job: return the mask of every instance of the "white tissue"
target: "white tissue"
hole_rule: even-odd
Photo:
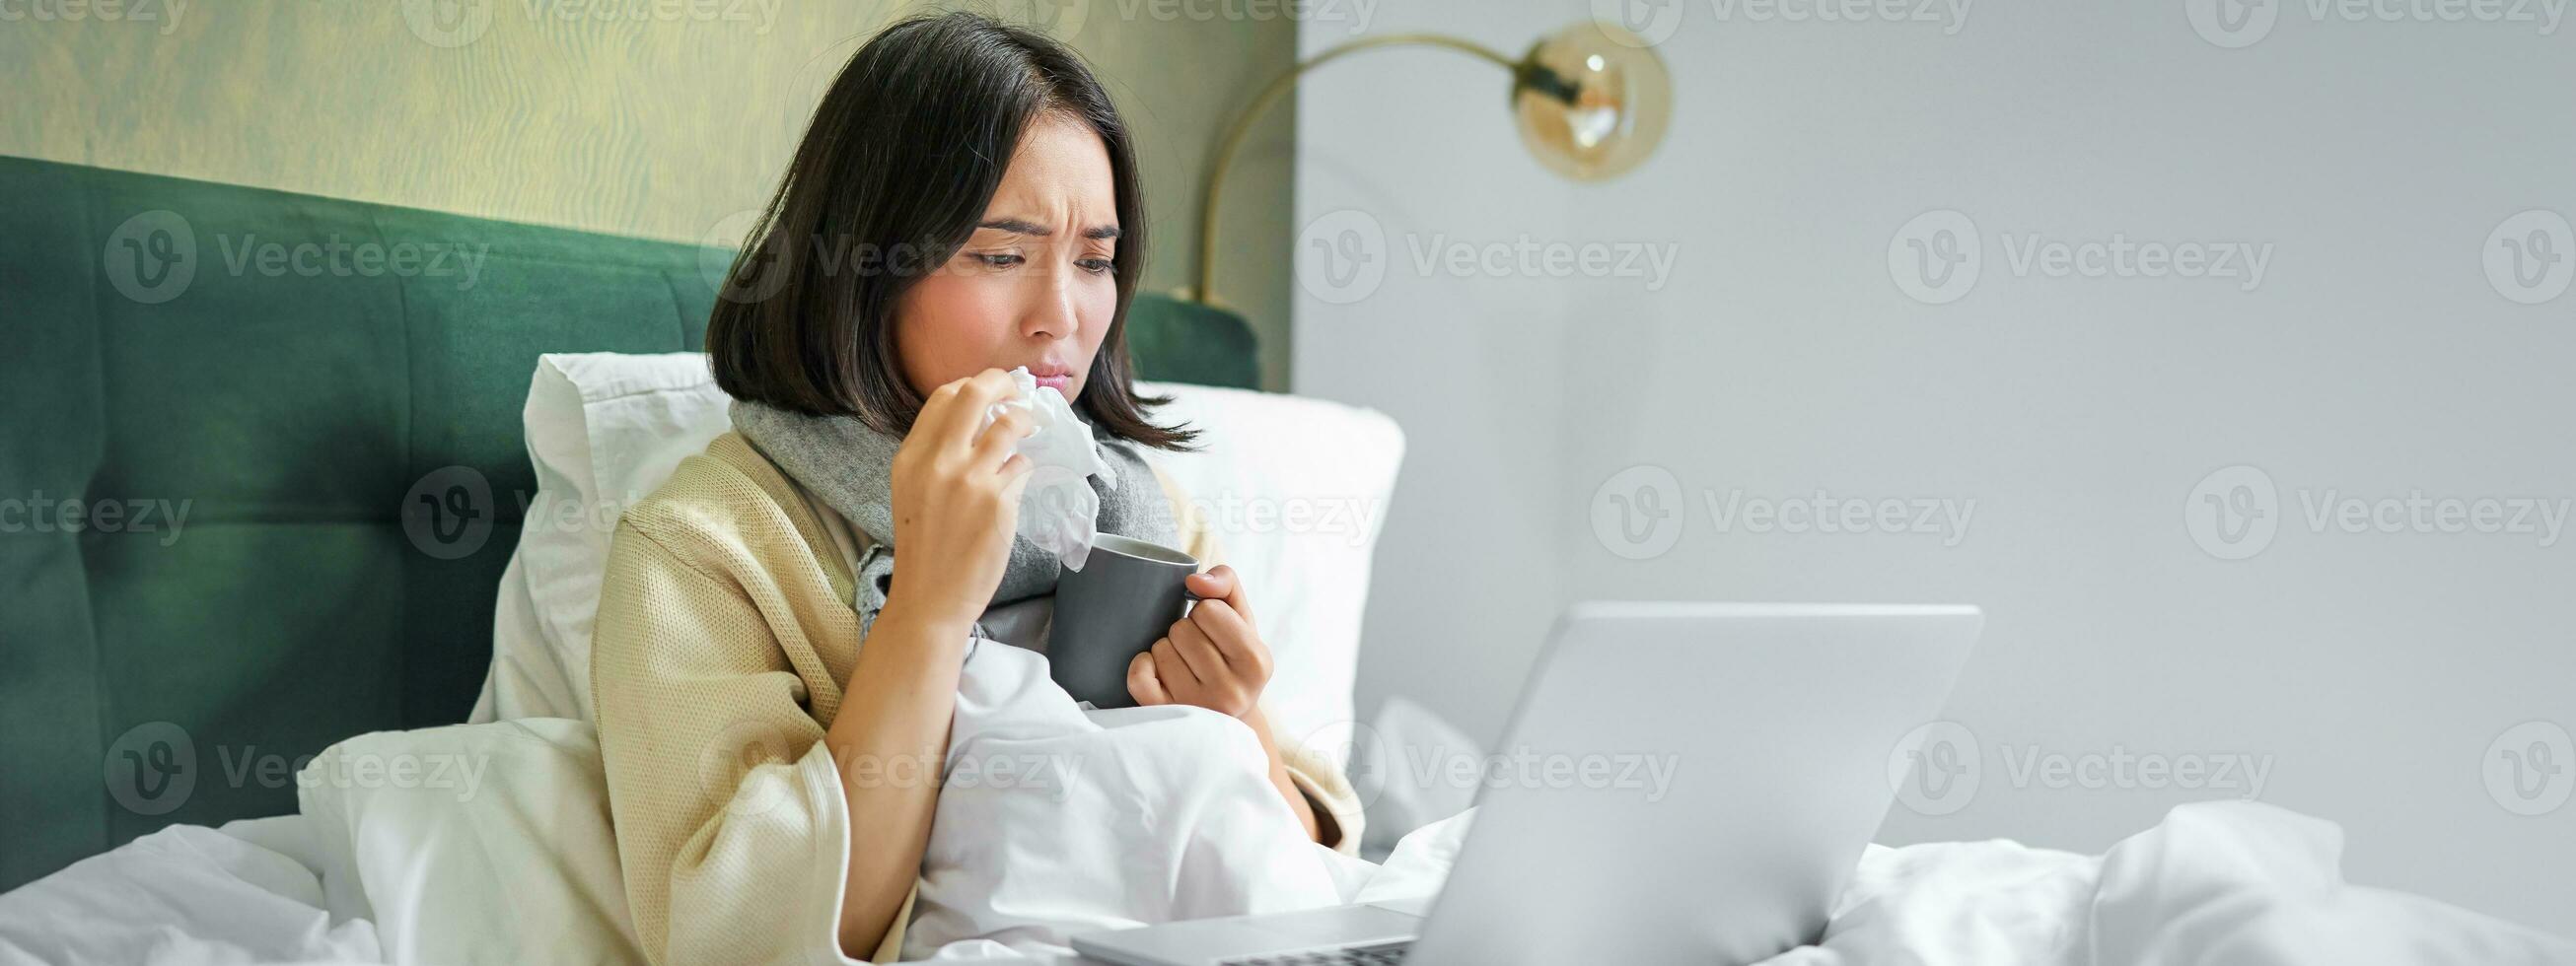
[[[1096,531],[1099,502],[1087,478],[1097,475],[1113,490],[1118,478],[1096,450],[1090,427],[1074,416],[1069,402],[1054,386],[1039,387],[1025,366],[1010,371],[1015,387],[1014,395],[990,408],[985,425],[1009,409],[1018,408],[1030,415],[1036,431],[1017,443],[1017,452],[1035,464],[1020,503],[1016,534],[1057,556],[1068,568],[1079,571],[1086,561]]]

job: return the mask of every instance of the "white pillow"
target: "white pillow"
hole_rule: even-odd
[[[1279,660],[1267,699],[1276,726],[1294,736],[1308,736],[1352,720],[1358,643],[1373,548],[1403,449],[1402,433],[1391,419],[1374,411],[1294,396],[1170,383],[1139,383],[1139,393],[1175,397],[1157,418],[1202,427],[1202,453],[1164,454],[1163,465],[1215,525],[1229,562],[1242,572],[1260,630]],[[532,717],[593,719],[588,682],[592,624],[616,512],[656,489],[681,460],[730,428],[726,404],[701,353],[642,355],[594,353],[542,356],[526,408],[526,435],[539,486],[521,542],[504,574],[495,624],[493,665],[470,722]]]
[[[1312,398],[1183,384],[1138,383],[1139,395],[1171,395],[1173,402],[1155,412],[1158,423],[1185,422],[1202,430],[1199,453],[1155,453],[1216,530],[1226,559],[1241,575],[1262,636],[1274,653],[1276,669],[1265,698],[1274,726],[1321,752],[1350,737],[1358,650],[1374,549],[1404,450],[1402,430],[1384,413]]]
[[[351,915],[374,921],[387,963],[547,962],[642,962],[621,877],[598,746],[590,723],[567,719],[533,718],[486,724],[369,733],[340,742],[317,755],[298,775],[300,812],[315,824],[316,860],[334,918]]]
[[[496,608],[493,663],[469,722],[549,716],[593,721],[588,677],[592,629],[609,543],[619,513],[660,486],[680,461],[729,429],[728,397],[717,389],[703,352],[641,355],[613,353],[549,354],[540,357],[524,412],[526,440],[538,484],[517,549],[505,569]]]

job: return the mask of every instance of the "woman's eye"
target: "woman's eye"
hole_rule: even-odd
[[[1093,258],[1080,260],[1078,264],[1086,270],[1096,274],[1106,274],[1114,270],[1114,259],[1108,258]]]
[[[1010,253],[976,253],[973,257],[987,266],[995,268],[1006,268],[1016,266],[1024,260],[1022,256]]]

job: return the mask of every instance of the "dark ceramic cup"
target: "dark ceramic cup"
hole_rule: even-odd
[[[1135,704],[1126,686],[1127,669],[1135,654],[1148,650],[1177,621],[1184,617],[1193,598],[1183,580],[1198,569],[1198,561],[1186,553],[1141,540],[1102,532],[1096,536],[1083,569],[1062,568],[1056,586],[1047,649],[1051,677],[1077,701],[1088,701],[1096,708],[1120,708]]]

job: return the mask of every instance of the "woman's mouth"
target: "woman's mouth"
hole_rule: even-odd
[[[1051,367],[1046,368],[1030,367],[1030,372],[1037,386],[1055,388],[1060,393],[1067,393],[1074,378],[1068,370]]]

